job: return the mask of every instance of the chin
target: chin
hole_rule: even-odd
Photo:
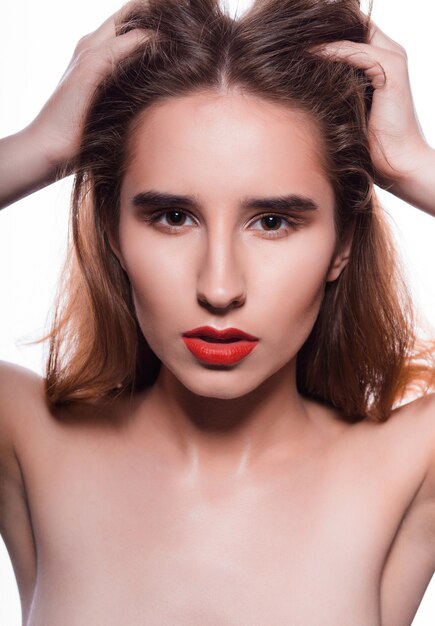
[[[185,371],[183,376],[178,376],[174,373],[179,382],[192,393],[199,396],[214,399],[230,400],[239,398],[248,394],[260,386],[263,381],[262,379],[251,379],[246,372],[236,372],[230,369],[225,370],[214,367],[205,367],[204,372],[200,374],[196,373],[191,376],[186,376]]]

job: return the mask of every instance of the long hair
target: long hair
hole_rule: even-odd
[[[134,134],[140,113],[152,104],[201,91],[222,92],[233,89],[309,113],[316,121],[323,137],[325,168],[335,194],[335,225],[338,247],[352,226],[354,233],[349,261],[337,280],[327,283],[319,314],[311,333],[297,355],[297,386],[300,393],[340,410],[345,420],[354,422],[367,418],[383,422],[412,386],[424,395],[434,381],[431,343],[420,343],[415,333],[412,302],[401,273],[390,229],[374,192],[374,171],[368,144],[368,123],[374,89],[362,71],[345,63],[319,57],[310,49],[317,44],[345,39],[368,43],[369,19],[360,10],[359,0],[258,0],[238,19],[230,17],[217,0],[148,0],[130,5],[117,27],[118,35],[140,27],[150,36],[98,86],[88,110],[79,154],[75,162],[68,252],[56,302],[51,331],[39,341],[50,340],[45,376],[47,402],[52,406],[75,402],[105,401],[120,393],[141,390],[155,382],[161,364],[146,342],[136,318],[129,280],[109,245],[108,233],[118,232],[120,187],[129,159],[128,140]]]

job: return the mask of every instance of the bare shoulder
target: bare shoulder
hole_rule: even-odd
[[[23,616],[28,612],[36,579],[36,552],[28,503],[25,472],[23,471],[20,451],[23,443],[30,442],[31,446],[37,447],[42,439],[35,434],[41,431],[40,425],[48,414],[45,407],[44,379],[29,369],[8,362],[0,361],[0,533],[7,547],[13,566],[20,594]]]
[[[421,397],[395,410],[390,418],[394,436],[402,453],[402,465],[405,471],[410,473],[417,467],[420,474],[419,487],[405,517],[404,530],[411,541],[421,547],[435,565],[435,394],[431,393]]]
[[[31,417],[42,410],[44,405],[44,393],[43,380],[39,375],[28,369],[5,361],[0,361],[0,492],[3,492],[7,481],[18,482],[20,475],[19,463],[16,451],[21,437],[29,435],[29,428]],[[0,504],[4,504],[1,499]]]
[[[29,413],[29,407],[34,412],[42,409],[45,404],[44,387],[44,382],[43,378],[31,370],[15,364],[3,361],[0,361],[0,438],[3,443],[8,445],[14,437],[23,426],[23,422]]]
[[[413,436],[421,442],[421,453],[427,461],[424,482],[422,486],[425,494],[432,498],[434,509],[434,522],[435,520],[435,392],[422,397],[402,407],[404,418],[407,422],[408,428],[410,432],[409,436]]]
[[[428,454],[427,459],[429,463],[433,460],[433,456],[435,452],[435,393],[431,393],[420,397],[394,410],[389,418],[388,422],[397,437],[406,437],[409,443],[418,445],[422,454]]]
[[[33,371],[24,367],[13,363],[0,360],[0,399],[1,403],[10,401],[17,394],[14,394],[14,390],[11,386],[18,386],[20,391],[29,390],[43,392],[43,378]]]

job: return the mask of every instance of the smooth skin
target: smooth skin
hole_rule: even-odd
[[[321,141],[314,123],[306,115],[239,93],[202,93],[159,104],[142,115],[121,192],[120,234],[111,246],[131,279],[138,318],[145,336],[163,364],[156,384],[129,403],[121,397],[109,409],[87,406],[51,414],[45,404],[41,377],[8,363],[0,363],[0,528],[13,562],[23,606],[23,623],[29,626],[92,624],[214,625],[409,626],[435,567],[435,404],[433,394],[395,410],[387,423],[346,424],[338,413],[298,396],[295,384],[295,357],[314,323],[326,281],[336,280],[346,263],[350,242],[336,252],[332,218],[333,194],[318,157]],[[376,89],[370,124],[373,156],[383,187],[435,216],[434,152],[424,140],[413,108],[404,50],[375,27],[370,45],[344,43],[323,53],[339,55],[369,72]],[[114,37],[115,16],[81,42],[59,88],[29,128],[0,142],[0,163],[14,158],[15,168],[3,163],[0,175],[0,203],[5,206],[53,180],[53,172],[73,161],[86,103],[110,56],[126,54],[142,35],[136,33],[121,46]],[[238,327],[261,338],[258,347],[244,361],[231,368],[206,368],[185,348],[180,333],[201,324]],[[300,215],[297,227],[279,218],[271,230],[260,210],[241,211],[241,199],[291,193],[307,196],[318,204],[318,210]],[[184,208],[181,224],[166,210],[153,222],[145,219],[152,212],[133,206],[132,197],[148,189],[193,196],[196,205]],[[95,59],[94,74],[78,61],[83,54]],[[387,82],[378,82],[377,63],[383,64]],[[83,85],[81,97],[73,101],[74,83]],[[399,93],[403,107],[394,108]]]

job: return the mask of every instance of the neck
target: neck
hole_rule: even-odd
[[[262,458],[277,458],[282,454],[292,454],[301,449],[302,439],[307,434],[310,421],[307,408],[308,403],[297,393],[295,375],[295,360],[292,361],[250,392],[240,397],[225,399],[200,396],[190,391],[163,366],[157,379],[145,399],[146,409],[158,438],[166,444],[170,444],[178,461],[196,475],[209,473],[214,470],[223,471],[232,477],[244,475]]]

